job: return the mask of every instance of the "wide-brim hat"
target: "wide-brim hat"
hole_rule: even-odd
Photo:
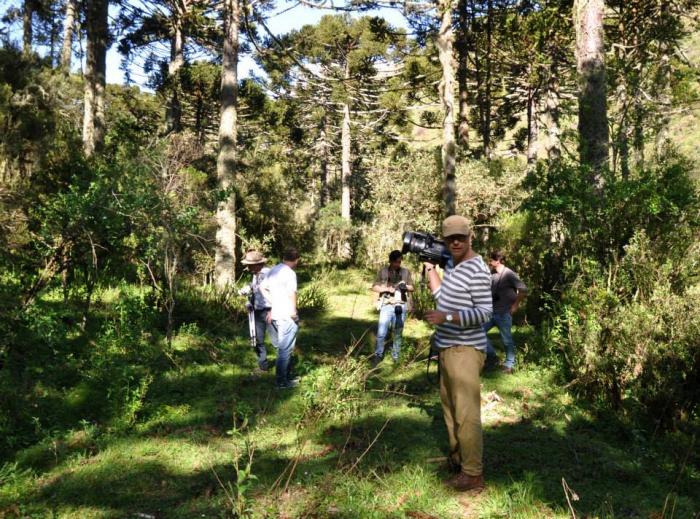
[[[458,235],[471,236],[471,231],[469,221],[464,217],[457,215],[452,215],[445,219],[442,224],[442,237],[445,238],[451,236]]]
[[[267,261],[265,257],[258,251],[253,250],[247,252],[241,262],[244,265],[249,265],[265,263]]]

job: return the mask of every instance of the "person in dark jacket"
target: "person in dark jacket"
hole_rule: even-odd
[[[505,255],[500,250],[491,252],[488,263],[492,273],[491,278],[491,287],[493,302],[493,314],[490,320],[482,326],[486,333],[495,326],[498,328],[505,350],[505,361],[502,367],[504,373],[511,374],[516,364],[515,347],[511,331],[512,323],[512,315],[517,311],[522,300],[526,297],[528,289],[513,270],[505,266]],[[498,364],[498,358],[492,343],[487,339],[487,366],[494,366]]]

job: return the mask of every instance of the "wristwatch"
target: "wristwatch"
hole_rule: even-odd
[[[453,315],[451,313],[447,313],[445,319],[448,323],[451,323],[453,320]]]

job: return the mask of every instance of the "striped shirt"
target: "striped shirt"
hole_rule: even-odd
[[[492,310],[491,276],[488,268],[481,257],[477,255],[460,263],[454,268],[447,268],[441,284],[433,294],[437,304],[437,310],[444,312],[459,314],[459,321],[450,323],[446,322],[437,326],[435,336],[435,345],[440,348],[446,348],[457,345],[470,345],[479,350],[486,350],[486,335],[481,326],[491,318]]]

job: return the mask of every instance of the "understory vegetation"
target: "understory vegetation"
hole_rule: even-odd
[[[637,427],[623,414],[606,410],[561,385],[557,367],[542,365],[540,337],[533,326],[518,325],[515,336],[521,351],[521,368],[512,376],[486,372],[482,391],[487,491],[475,497],[445,490],[445,435],[433,363],[426,375],[427,325],[413,318],[408,321],[400,363],[386,361],[373,371],[369,363],[376,317],[367,292],[373,273],[354,269],[326,271],[326,299],[322,311],[303,311],[298,360],[302,383],[295,391],[274,391],[272,374],[256,374],[242,314],[221,314],[220,304],[199,294],[199,308],[176,329],[170,349],[157,327],[135,333],[134,312],[147,310],[148,293],[128,287],[105,289],[95,297],[105,347],[118,333],[125,346],[99,349],[74,337],[71,359],[64,356],[35,364],[57,368],[24,404],[43,420],[29,423],[18,442],[30,435],[35,442],[17,448],[15,456],[1,467],[0,509],[7,517],[159,517],[463,517],[570,517],[570,513],[592,517],[693,517],[698,508],[698,458],[694,437],[679,431],[664,434]],[[45,335],[72,333],[58,324],[45,324]],[[75,364],[83,364],[90,376],[77,381]],[[309,280],[309,269],[302,270],[301,278]]]

